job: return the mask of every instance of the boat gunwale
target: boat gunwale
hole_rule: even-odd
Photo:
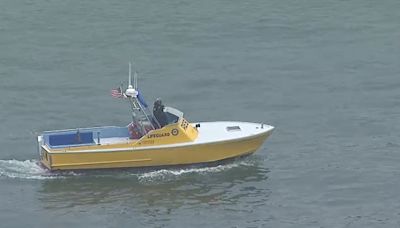
[[[48,145],[42,145],[41,147],[46,150],[47,153],[52,154],[64,154],[87,153],[102,153],[125,152],[132,152],[146,150],[150,150],[165,149],[172,148],[189,147],[201,145],[209,145],[229,143],[239,141],[252,139],[260,137],[264,135],[269,135],[274,129],[274,127],[270,125],[267,125],[271,127],[271,128],[263,132],[252,135],[225,140],[212,142],[193,143],[189,144],[188,143],[161,145],[157,146],[139,147],[128,147],[112,149],[107,149],[87,150],[65,151],[50,151],[52,150],[46,146]]]
[[[85,131],[88,130],[95,130],[105,128],[119,127],[118,128],[121,126],[117,126],[109,125],[111,126],[106,126],[90,127],[80,127],[67,129],[57,130],[43,131],[42,136],[48,134],[56,133],[60,133],[79,130]]]

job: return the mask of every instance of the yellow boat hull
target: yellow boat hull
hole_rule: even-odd
[[[203,144],[180,146],[164,148],[140,148],[126,147],[126,150],[120,147],[117,152],[112,150],[92,151],[81,151],[77,152],[71,151],[67,152],[59,151],[52,151],[44,146],[41,147],[41,163],[50,170],[66,170],[89,169],[118,168],[164,166],[193,164],[214,162],[242,156],[253,153],[260,148],[263,143],[271,133],[270,131],[264,133],[233,140]]]

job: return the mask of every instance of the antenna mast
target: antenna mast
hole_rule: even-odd
[[[131,79],[131,62],[129,62],[129,79],[128,86],[132,86]]]
[[[138,124],[142,135],[146,134],[148,130],[145,126],[145,125],[151,128],[152,129],[156,129],[156,128],[152,122],[152,118],[151,117],[147,112],[148,111],[147,107],[143,107],[138,97],[139,96],[138,85],[138,77],[136,71],[134,72],[133,85],[132,84],[132,72],[131,67],[132,65],[130,61],[129,63],[129,83],[128,87],[125,92],[131,106],[133,123],[134,123]]]
[[[136,71],[135,70],[134,77],[134,87],[137,91],[138,89],[138,76]]]

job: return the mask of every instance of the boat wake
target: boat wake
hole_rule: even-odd
[[[139,180],[139,181],[146,182],[166,180],[170,180],[172,179],[195,174],[196,175],[205,175],[214,173],[218,173],[235,168],[245,166],[254,166],[254,161],[246,159],[248,160],[233,161],[232,163],[223,164],[215,166],[184,168],[179,169],[173,168],[157,170],[144,173],[137,175]]]
[[[40,166],[38,160],[27,160],[23,161],[13,160],[0,160],[0,177],[5,177],[19,179],[31,179],[35,180],[52,179],[62,178],[66,177],[66,173],[61,175],[58,173],[53,173]]]
[[[136,177],[141,182],[166,181],[191,175],[206,175],[212,173],[217,173],[238,167],[249,166],[254,166],[256,161],[248,159],[233,161],[230,163],[217,165],[217,166],[190,167],[166,168],[154,170],[126,170],[122,171],[112,170],[90,171],[81,171],[77,172],[69,171],[62,171],[52,172],[42,167],[37,160],[27,160],[23,161],[13,160],[0,160],[0,178],[5,177],[7,178],[18,179],[45,180],[50,179],[61,179],[80,176],[85,177],[101,177],[106,178],[110,177],[119,178]]]

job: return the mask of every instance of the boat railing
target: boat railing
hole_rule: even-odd
[[[92,145],[96,144],[100,144],[101,139],[114,138],[123,138],[125,139],[130,137],[128,127],[109,126],[103,127],[83,128],[52,131],[45,132],[43,135],[43,143],[47,145],[51,148],[58,148],[79,146]]]
[[[56,133],[61,133],[77,131],[77,130],[82,131],[96,130],[108,128],[119,128],[119,126],[102,126],[100,127],[96,127],[80,128],[75,128],[59,130],[44,131],[43,134],[44,135]]]

